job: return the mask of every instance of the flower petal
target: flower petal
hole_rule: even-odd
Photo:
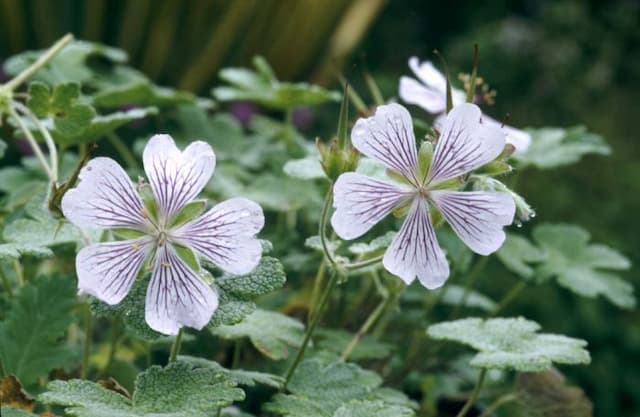
[[[512,144],[515,148],[516,153],[522,153],[526,152],[531,143],[531,135],[527,132],[504,124],[484,114],[482,115],[482,123],[487,126],[494,126],[500,128],[506,134],[506,143]]]
[[[400,173],[409,180],[417,184],[417,154],[416,143],[410,114],[404,107],[398,104],[394,103],[378,107],[374,116],[367,118],[360,118],[353,128],[351,137],[353,145],[363,154],[380,162],[387,167]]]
[[[407,284],[411,283],[417,276],[422,285],[429,289],[434,289],[443,285],[449,275],[449,266],[445,256],[439,245],[430,219],[428,202],[420,197],[416,197],[413,202],[410,211],[401,228],[384,255],[383,262],[384,267],[391,273],[399,277]]]
[[[428,179],[430,183],[437,183],[460,176],[493,160],[503,151],[505,143],[505,134],[498,127],[480,124],[482,113],[476,105],[469,103],[463,103],[453,108],[444,121],[442,132],[436,145]]]
[[[235,274],[245,274],[252,271],[260,261],[262,250],[261,244],[255,236],[264,227],[264,215],[261,207],[253,201],[243,198],[232,198],[217,205],[198,218],[180,227],[171,233],[176,242],[192,248],[200,255],[206,258],[228,272]]]
[[[145,309],[145,320],[151,328],[161,333],[171,335],[176,335],[181,327],[186,326],[201,329],[209,322],[218,305],[218,296],[211,287],[178,256],[170,244],[167,244],[158,248],[156,255],[156,261],[151,280],[147,291]]]
[[[215,168],[215,156],[213,151],[207,143],[200,141],[192,142],[182,153],[176,146],[170,135],[154,135],[146,145],[143,155],[144,168],[159,206],[159,209],[165,220],[169,219],[200,193],[210,178]]]
[[[419,58],[414,56],[409,59],[408,64],[411,69],[421,82],[435,93],[437,93],[442,97],[441,99],[446,105],[446,77],[429,61],[424,61],[420,63]]]
[[[71,223],[84,228],[104,228],[125,227],[136,228],[148,223],[142,202],[127,174],[117,162],[109,158],[99,157],[91,160],[80,172],[78,185],[65,193],[61,203],[62,210],[65,216]]]
[[[403,201],[410,196],[413,190],[408,187],[401,187],[400,185],[376,179],[360,174],[350,172],[340,175],[334,186],[334,200],[333,204],[335,211],[331,220],[331,224],[337,235],[343,239],[350,240],[361,236],[381,220]]]
[[[513,198],[506,193],[484,191],[466,192],[443,190],[433,190],[431,195],[436,205],[442,213],[444,217],[464,243],[473,251],[482,255],[487,255],[496,251],[501,247],[505,239],[503,227],[512,223],[515,213],[515,204]]]
[[[407,103],[416,105],[422,108],[429,113],[436,114],[444,112],[446,109],[446,93],[432,90],[426,87],[414,79],[409,77],[404,76],[400,78],[399,91],[399,95],[402,100]]]
[[[76,269],[78,277],[78,286],[81,291],[90,294],[111,305],[119,303],[129,291],[146,257],[151,249],[151,239],[147,238],[95,244],[83,248],[76,257]]]

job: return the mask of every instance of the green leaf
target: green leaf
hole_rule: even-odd
[[[485,311],[490,312],[496,307],[496,303],[488,297],[474,290],[469,290],[467,294],[465,304],[464,302],[464,307],[473,308],[477,308]],[[454,284],[450,284],[445,287],[434,292],[437,293],[444,292],[441,301],[444,304],[455,306],[459,305],[462,301],[467,291],[464,287]]]
[[[0,355],[6,374],[13,374],[26,386],[36,383],[39,378],[47,375],[50,370],[71,365],[76,357],[75,347],[69,345],[63,337],[73,318],[72,311],[76,304],[76,285],[70,278],[57,278],[40,278],[24,285],[13,300],[4,320],[0,324]]]
[[[631,267],[630,261],[618,252],[613,249],[601,244],[589,244],[590,236],[588,232],[578,226],[563,224],[544,224],[534,228],[533,237],[545,254],[545,261],[536,270],[537,277],[542,280],[555,277],[559,284],[582,296],[594,298],[600,294],[619,307],[629,309],[634,307],[636,303],[632,285],[610,270],[625,270]]]
[[[97,317],[103,317],[110,318],[121,317],[129,333],[139,338],[149,341],[153,341],[158,339],[163,336],[149,327],[146,322],[145,317],[145,305],[147,288],[151,278],[151,274],[146,274],[141,278],[135,280],[131,289],[123,301],[116,305],[109,305],[93,297],[91,303],[92,310]]]
[[[43,66],[31,79],[51,84],[55,84],[67,82],[78,82],[83,84],[100,78],[93,63],[98,62],[102,59],[114,63],[124,63],[128,58],[124,51],[99,44],[83,41],[74,41],[57,54],[49,63]],[[43,51],[29,51],[10,57],[4,64],[4,69],[7,74],[14,76],[21,72],[36,61]]]
[[[14,220],[7,224],[3,233],[3,238],[6,242],[17,244],[12,248],[18,250],[20,247],[33,253],[45,254],[48,252],[43,248],[68,243],[74,243],[81,242],[83,239],[79,229],[61,219],[55,219],[51,215],[44,207],[44,199],[47,197],[41,194],[32,198],[25,208],[25,217]],[[35,249],[38,247],[42,249]]]
[[[259,384],[279,389],[281,388],[284,382],[284,378],[280,376],[267,373],[252,371],[248,371],[240,369],[226,369],[216,362],[202,358],[182,355],[178,357],[179,361],[190,363],[196,368],[200,367],[212,369],[223,374],[240,385],[251,387]]]
[[[329,101],[339,101],[341,97],[340,93],[333,91],[329,91],[321,87],[304,83],[295,83],[279,82],[264,59],[256,56],[253,61],[257,71],[241,68],[225,68],[220,71],[220,78],[231,86],[214,88],[211,92],[218,101],[252,101],[269,108],[280,109],[288,109],[301,106],[317,105]]]
[[[71,132],[62,130],[56,125],[51,134],[56,142],[67,146],[90,143],[97,140],[120,127],[135,120],[143,119],[151,115],[157,114],[157,110],[154,106],[144,108],[136,108],[129,110],[116,112],[106,115],[99,115],[92,118],[90,123],[84,130]],[[40,138],[40,133],[34,129],[33,133]],[[45,124],[45,127],[51,128],[52,127]]]
[[[305,360],[301,363],[291,379],[287,387],[289,394],[280,393],[275,395],[272,400],[264,406],[264,411],[278,415],[296,417],[333,417],[337,410],[344,406],[342,413],[352,410],[351,402],[359,400],[364,402],[376,404],[376,411],[380,416],[386,410],[396,412],[398,416],[412,416],[413,412],[409,407],[411,403],[400,393],[393,396],[389,396],[389,390],[383,390],[379,389],[382,379],[372,371],[364,370],[354,364],[339,362],[326,364],[316,358]]]
[[[1,139],[0,140],[0,158],[3,158],[6,152],[7,146],[6,142]]]
[[[38,417],[37,415],[27,411],[9,406],[5,406],[3,405],[1,406],[0,407],[0,415],[3,417]]]
[[[116,84],[99,92],[93,96],[92,104],[99,107],[114,108],[134,104],[140,106],[152,106],[161,108],[191,103],[195,102],[195,97],[192,93],[175,90],[170,88],[157,86],[140,74],[139,76],[121,84]]]
[[[80,85],[74,82],[64,83],[56,85],[52,93],[50,92],[49,87],[42,83],[38,82],[32,82],[29,88],[29,97],[27,104],[34,114],[40,118],[49,118],[53,119],[55,127],[62,134],[68,136],[72,136],[80,133],[90,125],[91,121],[96,115],[95,111],[91,106],[78,102],[80,95]]]
[[[236,387],[236,383],[221,372],[206,368],[195,368],[188,363],[176,362],[165,367],[153,366],[136,377],[135,389],[131,399],[113,391],[108,390],[95,383],[83,380],[53,381],[47,385],[47,392],[40,395],[39,399],[42,403],[64,406],[66,415],[81,417],[148,417],[157,416],[186,417],[210,417],[220,408],[244,399],[244,392]]]
[[[334,413],[332,417],[409,417],[414,416],[413,410],[403,406],[386,404],[382,401],[352,401],[339,407]]]
[[[386,343],[378,340],[374,337],[370,335],[364,335],[350,355],[350,360],[354,361],[383,359],[389,356],[394,348],[392,344]],[[317,344],[318,348],[340,355],[344,351],[354,335],[344,330],[324,329],[318,329],[315,334],[319,340]]]
[[[260,204],[264,209],[279,211],[290,211],[321,204],[322,199],[316,188],[312,186],[309,182],[284,176],[280,177],[273,175],[266,174],[259,177],[248,186],[245,190],[244,195]]]
[[[591,154],[609,155],[611,151],[609,147],[601,136],[587,131],[586,127],[582,126],[577,126],[569,128],[546,128],[531,130],[532,140],[531,144],[527,151],[521,154],[515,154],[514,157],[524,165],[531,165],[541,169],[549,169],[574,163],[580,160],[584,155]]]
[[[296,320],[280,313],[258,309],[244,318],[240,323],[231,326],[223,325],[211,330],[213,334],[226,339],[236,339],[248,337],[256,349],[271,359],[276,360],[284,359],[288,357],[290,348],[301,346],[304,333],[304,325]]]
[[[239,276],[224,274],[214,282],[218,288],[219,300],[219,306],[208,325],[212,329],[221,325],[232,325],[241,322],[243,318],[254,311],[256,307],[252,300],[260,296],[271,292],[282,287],[286,281],[284,269],[280,261],[272,257],[263,256],[258,266],[251,273]]]
[[[0,244],[0,262],[6,262],[14,260],[18,260],[23,256],[32,256],[38,258],[48,257],[53,255],[53,251],[46,247],[32,244],[10,243]]]
[[[381,236],[374,238],[371,242],[367,243],[356,243],[349,246],[348,250],[353,254],[362,256],[365,255],[370,256],[374,256],[383,252],[391,243],[396,234],[394,231],[390,231],[385,234]]]
[[[290,160],[284,165],[283,170],[286,175],[292,178],[296,178],[302,180],[309,180],[322,178],[326,178],[326,175],[323,169],[318,156],[316,155],[312,155],[301,159]]]
[[[536,246],[524,237],[510,233],[507,233],[506,241],[497,253],[498,259],[504,264],[506,268],[524,278],[528,279],[534,277],[534,269],[528,264],[535,263],[539,263],[545,259],[544,253]]]
[[[541,328],[536,322],[520,318],[496,318],[485,320],[477,318],[470,318],[440,323],[430,326],[427,331],[429,336],[438,340],[449,340],[465,344],[479,351],[471,361],[471,365],[484,368],[513,369],[523,372],[540,371],[552,368],[553,364],[590,364],[590,355],[584,348],[587,343],[582,340],[554,334],[541,334],[536,332]]]

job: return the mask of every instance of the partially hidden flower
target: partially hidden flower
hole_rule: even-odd
[[[209,180],[215,167],[215,155],[210,146],[202,141],[193,142],[181,152],[169,135],[155,135],[148,141],[143,154],[143,164],[151,191],[148,199],[143,199],[122,167],[113,159],[102,157],[92,159],[81,171],[78,185],[66,193],[62,200],[62,211],[69,221],[82,228],[127,230],[132,239],[93,244],[82,249],[75,258],[79,289],[111,305],[121,302],[129,291],[144,265],[148,264],[151,271],[151,279],[146,293],[145,318],[150,328],[165,334],[176,334],[183,325],[199,329],[207,324],[218,305],[218,295],[200,275],[198,256],[207,260],[229,273],[238,274],[248,273],[256,267],[261,257],[261,244],[255,236],[265,224],[261,206],[245,198],[233,198],[222,202],[200,215],[205,201],[195,199]]]
[[[416,105],[428,112],[435,115],[443,115],[446,111],[446,78],[431,62],[427,61],[420,63],[418,57],[410,57],[409,66],[414,73],[418,80],[405,76],[400,78],[399,93],[400,97],[404,102]],[[501,128],[506,136],[506,142],[512,144],[519,153],[526,152],[531,142],[531,135],[525,131],[508,126],[484,114],[482,115],[482,123],[488,126],[493,126]],[[452,101],[454,106],[466,102],[466,93],[462,90],[452,87]],[[443,119],[440,117],[436,119],[436,127],[441,128]]]
[[[497,250],[505,240],[503,227],[512,223],[515,211],[514,199],[507,193],[491,191],[462,191],[450,188],[452,183],[459,187],[460,182],[453,180],[493,160],[502,152],[505,145],[504,135],[499,128],[481,124],[481,110],[475,104],[463,103],[453,108],[447,116],[428,169],[419,158],[410,113],[398,103],[378,107],[374,116],[356,121],[351,137],[353,145],[363,154],[381,163],[403,180],[398,182],[382,180],[351,172],[340,176],[334,186],[334,213],[331,220],[332,226],[339,237],[348,240],[360,237],[395,209],[408,208],[408,215],[383,257],[383,267],[409,284],[417,277],[423,286],[430,289],[440,287],[449,276],[449,266],[445,256],[437,241],[430,213],[431,208],[437,209],[459,237],[471,250],[482,255],[487,255]]]

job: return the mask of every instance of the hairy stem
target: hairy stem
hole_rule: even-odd
[[[311,322],[316,313],[318,298],[320,295],[321,290],[325,281],[327,265],[326,259],[323,258],[315,278],[308,310],[307,322]]]
[[[54,181],[54,174],[50,166],[47,162],[45,157],[36,140],[31,132],[27,127],[21,117],[19,116],[14,107],[15,103],[11,103],[7,108],[10,116],[17,124],[19,128],[25,136],[26,139],[29,143],[34,153],[38,159],[46,173],[50,181]]]
[[[2,281],[4,287],[7,294],[8,299],[12,299],[13,297],[13,290],[10,282],[2,267],[0,265],[0,278]]]
[[[81,366],[81,378],[86,379],[88,373],[92,339],[93,329],[93,319],[90,305],[87,304],[85,307],[85,337],[84,341],[82,361]]]
[[[493,310],[489,315],[490,317],[496,315],[500,312],[507,306],[526,288],[527,284],[524,280],[521,280],[511,288],[499,302]]]
[[[13,102],[13,103],[18,111],[30,119],[33,124],[37,127],[43,137],[48,149],[51,170],[52,174],[51,181],[56,183],[58,179],[58,155],[55,143],[48,130],[44,127],[40,121],[31,111],[28,107],[19,102]]]
[[[470,397],[469,397],[467,401],[456,417],[465,417],[470,408],[471,408],[477,399],[480,391],[484,382],[486,374],[486,368],[483,368],[480,373],[478,380],[475,385]]]
[[[473,268],[468,275],[465,285],[463,294],[460,300],[457,304],[452,313],[451,318],[453,319],[457,318],[459,313],[461,309],[466,303],[468,299],[470,293],[475,284],[476,281],[480,274],[484,269],[488,261],[489,257],[483,257],[476,262]]]
[[[67,34],[59,40],[43,54],[31,65],[15,77],[1,87],[3,91],[13,91],[37,72],[41,68],[54,58],[64,47],[74,40],[73,34]]]
[[[492,416],[495,411],[504,404],[512,401],[517,400],[518,397],[516,393],[509,393],[499,397],[484,410],[478,417],[488,417]]]
[[[352,353],[362,338],[370,329],[373,325],[379,318],[385,310],[392,297],[386,295],[381,301],[371,314],[368,317],[346,347],[341,356],[341,361],[346,361]]]
[[[170,354],[169,363],[175,363],[177,359],[178,354],[179,354],[182,342],[183,330],[181,327],[173,343]]]
[[[296,369],[303,357],[305,351],[326,306],[337,280],[337,274],[334,269],[330,273],[328,282],[323,293],[316,313],[307,328],[303,342],[294,360],[285,377],[285,382],[282,389],[284,391]]]
[[[373,265],[381,261],[382,260],[384,255],[381,255],[376,257],[342,265],[346,269],[357,269],[362,268]]]
[[[319,235],[323,250],[326,258],[334,268],[336,266],[336,262],[331,253],[328,246],[326,235],[326,225],[329,209],[332,201],[333,189],[333,184],[330,184],[329,189],[326,195],[322,209],[320,218],[319,229]]]

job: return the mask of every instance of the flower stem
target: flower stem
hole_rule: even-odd
[[[469,397],[467,401],[456,417],[465,417],[470,408],[471,408],[477,399],[480,391],[484,382],[486,374],[486,368],[483,368],[480,373],[478,380],[475,385],[470,397]]]
[[[39,130],[47,146],[49,153],[50,164],[52,175],[51,181],[57,182],[58,178],[58,155],[55,143],[49,132],[42,124],[39,120],[31,111],[28,107],[19,102],[13,102],[19,112],[28,117],[31,121]]]
[[[54,174],[51,168],[47,162],[45,157],[41,149],[30,130],[27,127],[22,119],[15,110],[14,105],[16,103],[10,103],[7,108],[9,114],[12,119],[14,119],[20,129],[29,143],[39,161],[43,167],[50,181],[54,181]]]
[[[366,267],[377,263],[381,261],[382,260],[384,255],[381,255],[376,257],[355,262],[342,265],[343,268],[348,269],[357,269]]]
[[[13,91],[28,79],[51,60],[67,45],[74,40],[73,34],[67,34],[59,40],[43,54],[30,66],[15,77],[2,86],[1,89],[5,91]]]
[[[333,188],[333,184],[330,184],[329,189],[326,195],[322,209],[320,218],[319,227],[319,235],[325,257],[329,261],[332,266],[336,267],[336,262],[329,250],[326,235],[326,224],[329,210],[332,200]]]
[[[16,276],[17,283],[19,288],[23,287],[25,282],[24,276],[24,272],[22,266],[18,260],[14,260],[13,263],[14,268]]]
[[[524,280],[521,280],[510,289],[501,300],[498,304],[489,315],[490,317],[496,315],[512,302],[522,291],[526,288],[527,284]]]
[[[0,268],[0,279],[1,279],[9,300],[13,298],[13,290],[10,281],[1,266]]]
[[[385,310],[390,301],[394,298],[388,295],[384,297],[375,309],[369,316],[351,340],[343,352],[341,356],[341,361],[346,361],[349,357],[362,338],[379,318]]]
[[[117,347],[118,342],[120,338],[120,320],[114,319],[111,323],[111,337],[107,359],[107,360],[99,375],[102,376],[106,375],[107,372],[112,363],[116,353]]]
[[[464,291],[462,296],[460,300],[453,311],[451,317],[453,319],[457,318],[461,308],[466,304],[467,300],[472,289],[478,277],[483,270],[487,263],[489,258],[487,257],[483,257],[476,262],[472,270],[468,275],[465,285]]]
[[[512,401],[517,400],[518,397],[516,393],[508,393],[498,398],[483,411],[478,417],[489,417],[500,407],[504,404]]]
[[[92,334],[93,325],[92,314],[90,305],[87,304],[85,314],[85,338],[84,343],[82,360],[81,367],[81,378],[86,379],[88,371],[90,354],[91,350]]]
[[[323,258],[315,278],[310,301],[309,306],[307,321],[308,323],[312,320],[316,313],[318,299],[321,290],[325,281],[326,272],[327,264],[326,259]]]
[[[180,328],[180,329],[173,343],[171,350],[170,356],[169,363],[175,363],[181,347],[183,332],[183,328]]]
[[[281,390],[285,390],[292,376],[303,357],[305,351],[317,325],[322,315],[324,309],[330,297],[331,292],[335,286],[337,279],[337,273],[334,269],[330,273],[328,282],[322,295],[319,306],[308,327],[302,344],[294,360],[285,377],[285,382]]]

